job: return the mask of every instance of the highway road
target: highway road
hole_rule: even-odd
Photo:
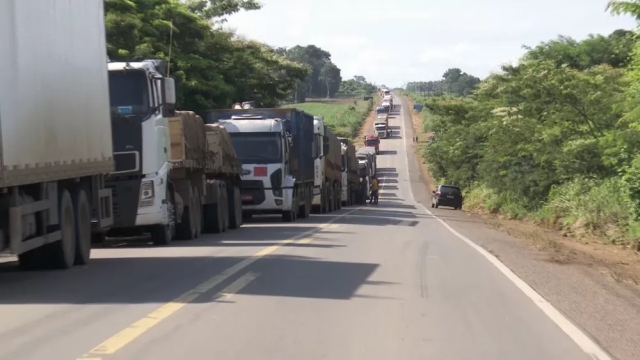
[[[412,360],[427,359],[450,360],[565,360],[610,359],[595,343],[490,254],[456,231],[456,222],[465,220],[451,209],[426,209],[413,198],[425,195],[424,185],[419,181],[414,156],[407,157],[407,142],[411,142],[410,118],[404,102],[400,101],[390,120],[395,135],[382,141],[378,164],[382,187],[379,204],[347,208],[328,215],[316,215],[289,225],[277,219],[256,219],[240,230],[187,242],[175,242],[167,247],[130,244],[94,249],[91,266],[62,272],[18,272],[11,263],[0,267],[0,360],[43,359],[135,359],[174,360],[179,358],[229,360],[263,359]]]

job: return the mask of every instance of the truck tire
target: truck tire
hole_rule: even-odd
[[[193,188],[189,186],[189,197],[190,201],[188,206],[184,206],[184,208],[181,220],[176,226],[176,240],[191,240],[197,238],[197,224],[198,222],[196,218],[198,214],[197,207],[196,195]]]
[[[221,192],[218,192],[218,197],[214,204],[207,204],[203,206],[204,232],[207,233],[213,233],[217,234],[222,232],[224,227],[224,221],[222,207],[222,202],[223,198]]]
[[[72,199],[70,193],[66,190],[62,190],[59,196],[59,222],[62,239],[57,241],[18,255],[20,267],[26,270],[49,269],[66,269],[72,267],[75,261],[76,241],[76,235],[75,214]]]
[[[176,224],[175,203],[173,195],[173,189],[168,186],[167,189],[166,198],[169,200],[167,206],[167,210],[169,218],[168,224],[161,224],[153,226],[150,232],[151,240],[155,245],[168,245],[172,240],[176,232]]]
[[[292,210],[287,211],[283,211],[282,216],[283,223],[284,222],[295,222],[297,217],[297,215],[296,211],[299,207],[298,205],[299,201],[299,197],[297,191],[294,194],[294,198],[293,200],[294,204],[292,204]]]
[[[228,209],[229,211],[229,202],[228,200],[229,198],[226,191],[221,191],[222,198],[222,202],[221,206],[220,211],[222,215],[222,232],[224,232],[229,229],[229,225],[230,221],[229,222],[230,215]]]
[[[243,222],[242,208],[240,190],[237,186],[227,187],[228,191],[229,201],[228,203],[229,207],[228,213],[230,214],[229,229],[236,229],[240,228]]]
[[[327,213],[328,211],[328,205],[327,188],[326,184],[324,184],[321,190],[321,198],[320,213],[323,214]]]
[[[303,204],[299,208],[299,217],[302,218],[308,218],[311,211],[311,203],[312,189],[310,192],[308,188],[305,191],[305,195]]]
[[[328,212],[331,212],[335,211],[335,190],[333,186],[331,185],[329,185],[327,189],[328,189]]]
[[[75,265],[84,265],[88,264],[90,258],[92,239],[92,222],[91,208],[88,201],[86,193],[83,189],[79,189],[74,192],[74,206],[76,222],[76,240]]]

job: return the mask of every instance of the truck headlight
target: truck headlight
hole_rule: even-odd
[[[283,196],[283,192],[282,189],[273,189],[272,192],[273,190],[273,195],[276,197],[281,197]]]
[[[139,207],[148,207],[154,205],[154,200],[155,192],[154,187],[154,183],[151,179],[151,181],[144,181],[141,183],[140,194]]]

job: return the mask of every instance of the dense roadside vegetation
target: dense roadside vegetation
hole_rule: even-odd
[[[276,106],[296,93],[296,89],[304,91],[303,96],[334,96],[341,84],[340,70],[330,60],[330,53],[312,45],[288,49],[275,49],[265,44],[240,38],[233,33],[220,27],[227,15],[246,10],[258,10],[261,6],[253,0],[190,0],[183,2],[176,0],[105,0],[105,16],[107,31],[108,55],[112,61],[157,58],[168,59],[171,54],[170,75],[176,79],[178,107],[198,112],[211,108],[227,108],[237,101],[255,100],[262,107]]]
[[[512,218],[528,218],[579,235],[586,233],[603,238],[612,243],[638,244],[640,237],[640,103],[640,46],[632,31],[618,30],[608,35],[593,35],[582,41],[561,37],[528,49],[517,65],[504,66],[501,72],[493,74],[478,84],[470,96],[459,91],[449,91],[446,97],[420,95],[415,87],[408,89],[414,101],[426,105],[422,114],[425,130],[435,132],[432,141],[423,146],[422,152],[434,177],[442,182],[459,184],[465,188],[467,207],[503,213]],[[614,2],[613,13],[629,12],[636,16],[640,15],[640,0],[621,3]]]

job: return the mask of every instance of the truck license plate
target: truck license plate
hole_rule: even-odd
[[[447,198],[449,198],[453,199],[455,197],[452,195],[447,195]]]
[[[252,196],[250,195],[242,195],[242,200],[252,200]]]

